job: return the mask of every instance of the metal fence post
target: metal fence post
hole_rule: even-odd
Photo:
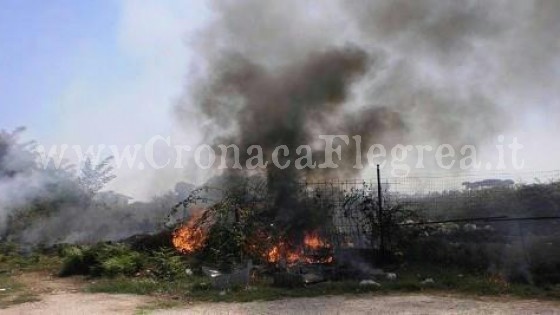
[[[380,240],[379,247],[380,260],[384,262],[385,256],[385,251],[384,228],[383,210],[382,193],[381,181],[380,170],[380,166],[381,165],[377,164],[377,177],[378,199],[378,219]]]

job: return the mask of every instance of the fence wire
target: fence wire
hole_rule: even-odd
[[[385,177],[382,172],[380,182],[375,179],[332,180],[319,182],[301,182],[301,190],[307,196],[320,203],[321,209],[327,209],[332,223],[328,232],[334,244],[341,248],[351,247],[379,249],[383,237],[391,239],[392,226],[386,226],[384,231],[384,215],[392,216],[391,221],[404,225],[431,224],[452,224],[453,228],[488,230],[496,231],[504,240],[520,241],[519,237],[544,237],[560,235],[560,171],[546,171],[514,173],[428,174],[421,176],[397,177]],[[382,212],[379,211],[378,186],[381,186]],[[415,214],[410,218],[394,218],[404,212]]]

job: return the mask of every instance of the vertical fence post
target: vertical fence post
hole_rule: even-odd
[[[380,170],[380,166],[381,165],[377,164],[377,179],[378,201],[378,212],[377,214],[378,218],[380,243],[379,244],[379,259],[383,262],[385,258],[385,251],[384,228],[383,210],[382,193],[381,181]]]

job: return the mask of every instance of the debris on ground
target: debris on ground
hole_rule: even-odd
[[[250,277],[250,273],[253,267],[252,263],[253,262],[249,260],[244,268],[240,269],[234,269],[232,273],[223,273],[215,269],[213,269],[203,266],[202,269],[203,273],[210,277],[212,286],[213,288],[222,290],[232,288],[230,287],[237,286],[246,287],[249,285]]]
[[[367,273],[373,277],[381,277],[385,276],[386,273],[381,269],[377,268],[373,268]]]
[[[303,281],[305,284],[309,284],[318,283],[324,281],[325,281],[325,277],[322,274],[318,273],[308,273],[302,275]]]
[[[370,286],[381,287],[381,284],[373,280],[369,279],[365,280],[361,280],[359,283],[360,286]]]
[[[433,278],[427,278],[420,283],[423,285],[434,284],[435,282]]]

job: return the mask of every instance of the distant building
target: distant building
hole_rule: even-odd
[[[513,187],[514,183],[514,181],[510,179],[505,180],[497,179],[485,179],[485,180],[473,182],[463,182],[462,185],[468,190],[476,190],[492,188],[509,188]]]

